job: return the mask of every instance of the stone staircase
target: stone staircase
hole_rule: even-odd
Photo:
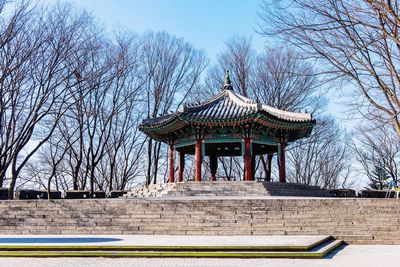
[[[310,186],[302,184],[290,183],[261,182],[251,181],[219,181],[215,182],[207,181],[201,182],[191,182],[151,185],[148,187],[142,187],[136,188],[123,196],[128,198],[147,197],[177,197],[188,196],[192,197],[201,196],[270,196],[295,196],[318,197],[330,197],[331,194],[317,186]]]
[[[146,187],[146,186],[137,187],[133,189],[124,195],[122,196],[125,197],[129,198],[142,197],[161,197],[166,195],[175,185],[176,184],[169,183],[166,183],[162,184],[152,184]]]
[[[13,234],[17,235],[34,234],[68,234],[163,235],[329,235],[349,243],[362,244],[400,244],[400,201],[396,199],[314,198],[285,197],[279,198],[253,197],[176,197],[147,198],[47,200],[28,200],[0,201],[0,234]]]

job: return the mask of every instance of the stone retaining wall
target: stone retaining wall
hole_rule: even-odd
[[[349,243],[366,244],[400,244],[400,201],[393,199],[357,199],[287,198],[283,199],[273,198],[199,198],[108,199],[66,200],[0,201],[0,234],[172,234],[195,235],[308,235],[317,234],[332,235]]]

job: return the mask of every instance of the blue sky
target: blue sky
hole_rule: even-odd
[[[212,61],[215,58],[216,54],[224,49],[224,42],[232,36],[236,34],[251,36],[256,49],[262,49],[266,40],[255,32],[258,20],[257,15],[262,0],[112,0],[71,0],[76,6],[82,7],[92,12],[97,19],[105,28],[110,30],[116,27],[122,27],[140,33],[150,30],[159,31],[164,30],[169,33],[183,38],[197,48],[205,50]]]
[[[256,50],[261,51],[265,45],[276,46],[271,39],[268,44],[266,38],[256,33],[258,18],[258,14],[262,0],[68,0],[77,6],[85,9],[92,13],[98,21],[102,25],[108,30],[121,27],[138,33],[142,33],[148,30],[159,31],[164,31],[183,38],[197,48],[205,50],[212,64],[218,53],[224,50],[226,41],[234,35],[243,35],[252,37],[253,45]],[[328,111],[342,123],[346,124],[344,108],[339,103],[344,101],[331,95]],[[50,2],[57,0],[43,0]]]

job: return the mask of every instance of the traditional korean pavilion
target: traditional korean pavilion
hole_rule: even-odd
[[[223,88],[221,92],[213,97],[203,102],[182,105],[175,113],[159,117],[145,119],[138,128],[154,140],[163,142],[169,145],[169,182],[174,182],[174,151],[179,151],[178,182],[183,182],[183,173],[186,154],[195,155],[195,181],[200,182],[202,179],[201,174],[202,162],[205,157],[209,157],[211,176],[211,180],[215,182],[218,162],[218,157],[225,156],[244,156],[244,181],[254,180],[254,159],[256,155],[269,154],[277,152],[280,161],[279,174],[279,182],[286,183],[285,160],[285,148],[288,143],[307,136],[310,134],[316,122],[310,114],[290,112],[282,110],[254,101],[239,94],[234,91],[227,71]]]

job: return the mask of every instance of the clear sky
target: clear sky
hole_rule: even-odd
[[[121,27],[138,33],[142,33],[148,30],[159,31],[165,31],[169,33],[183,38],[195,47],[199,49],[204,49],[212,63],[218,53],[224,50],[226,41],[232,36],[237,34],[242,35],[251,36],[255,49],[259,51],[265,46],[267,39],[256,33],[258,18],[257,12],[259,12],[262,0],[65,0],[73,3],[78,7],[84,8],[93,14],[100,24],[102,24],[107,30],[111,30],[116,27]],[[343,118],[347,115],[339,111],[343,110],[339,103],[343,101],[336,98],[331,96],[328,111],[343,123],[347,123]],[[273,48],[274,42],[267,44]],[[46,0],[45,1],[52,2],[57,0]]]
[[[118,26],[138,33],[142,33],[148,30],[159,31],[165,31],[178,37],[182,37],[196,48],[205,50],[212,63],[218,53],[224,50],[226,41],[234,35],[238,34],[252,37],[254,48],[260,52],[268,40],[256,33],[258,18],[257,12],[259,12],[262,0],[65,0],[73,3],[78,7],[84,8],[93,14],[100,24],[110,31]],[[343,109],[339,103],[343,101],[331,96],[328,111],[337,118],[340,122],[345,123]],[[42,0],[49,2],[54,2],[58,0]],[[270,40],[269,47],[275,44]]]
[[[144,32],[148,30],[159,31],[165,30],[169,33],[183,38],[197,48],[205,50],[212,61],[215,58],[216,54],[224,49],[224,42],[233,35],[237,34],[251,36],[256,49],[262,49],[264,45],[265,39],[256,33],[257,23],[257,14],[262,0],[70,0],[76,5],[91,11],[101,24],[110,30],[114,27],[122,27],[140,33]]]

